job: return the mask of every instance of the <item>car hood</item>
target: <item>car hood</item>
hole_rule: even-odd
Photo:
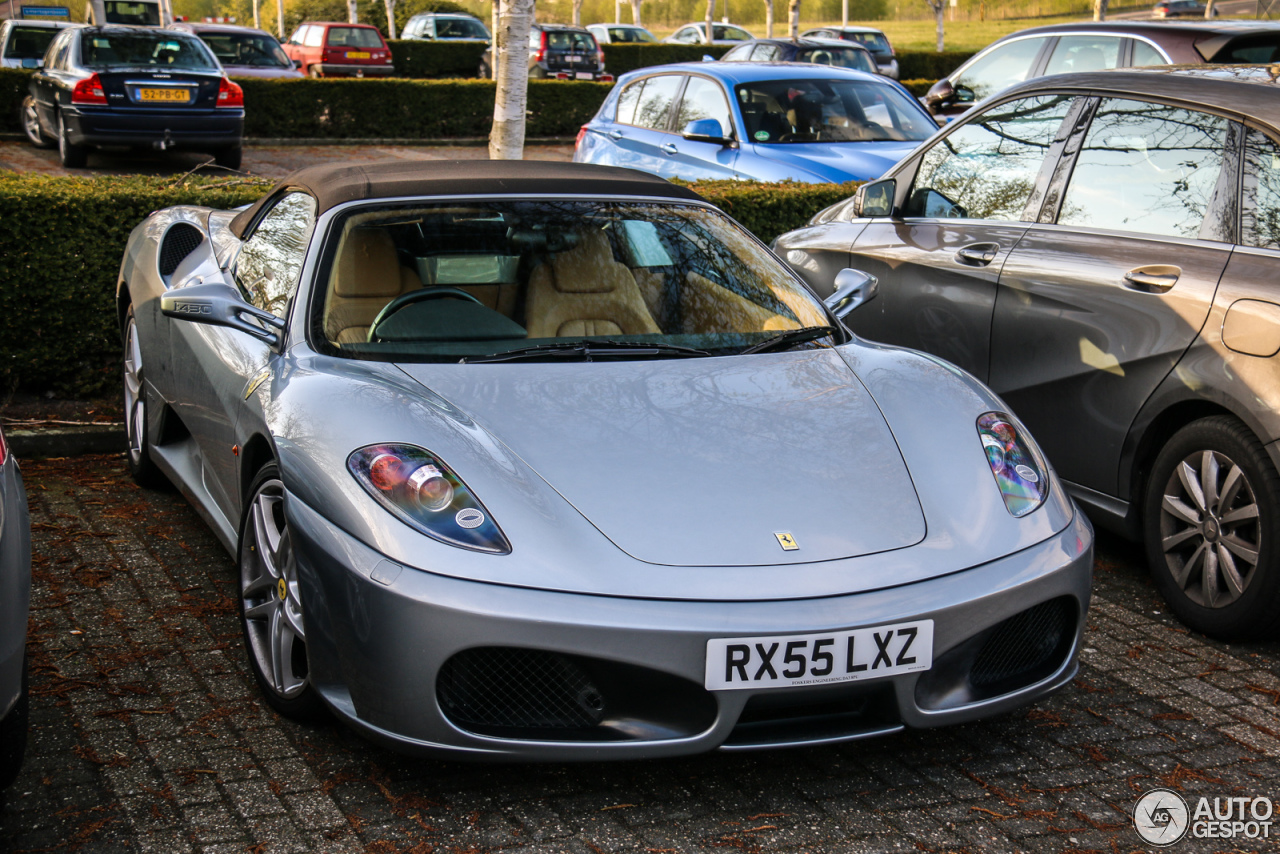
[[[763,159],[786,165],[796,172],[798,177],[808,172],[815,180],[839,183],[857,180],[872,180],[878,178],[915,149],[920,143],[911,141],[864,141],[866,142],[776,144],[766,145],[754,144],[750,146],[752,154]],[[739,171],[743,171],[743,158],[739,158]]]
[[[546,363],[454,365],[410,364],[401,366],[406,373],[455,406],[518,457],[621,550],[643,562],[675,566],[755,566],[817,562],[899,549],[918,543],[926,533],[923,513],[904,460],[875,401],[834,350],[822,349],[763,356],[599,363]],[[786,550],[778,534],[790,534],[799,548]]]

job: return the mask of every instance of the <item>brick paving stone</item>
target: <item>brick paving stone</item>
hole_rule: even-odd
[[[485,766],[411,759],[382,751],[335,723],[304,727],[281,719],[261,702],[247,666],[234,604],[234,570],[229,558],[178,494],[138,490],[126,479],[119,457],[26,463],[36,557],[30,647],[33,669],[32,746],[25,769],[0,809],[0,854],[39,850],[102,852],[405,852],[720,852],[726,848],[787,854],[898,851],[1130,851],[1141,847],[1128,817],[1139,794],[1159,785],[1191,796],[1280,795],[1280,645],[1216,643],[1188,632],[1163,611],[1133,546],[1103,538],[1079,676],[1065,691],[1025,709],[984,722],[823,748],[599,765]],[[1265,850],[1262,842],[1183,840],[1174,851]]]

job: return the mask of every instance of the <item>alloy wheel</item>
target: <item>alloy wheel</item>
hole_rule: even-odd
[[[1211,450],[1197,450],[1184,458],[1176,465],[1164,488],[1160,514],[1160,543],[1172,580],[1192,602],[1207,608],[1223,608],[1237,601],[1255,578],[1262,541],[1262,528],[1256,495],[1243,469],[1225,454]]]
[[[266,686],[282,699],[291,699],[303,693],[309,685],[302,606],[299,590],[295,556],[289,529],[284,513],[284,490],[280,479],[267,479],[254,494],[248,512],[240,556],[240,583],[243,620],[253,662]]]
[[[127,323],[123,365],[124,409],[130,458],[135,467],[142,462],[146,412],[145,397],[142,387],[142,356],[140,344],[136,332],[136,323],[131,315]]]

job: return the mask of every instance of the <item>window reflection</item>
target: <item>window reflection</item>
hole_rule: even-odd
[[[1245,168],[1242,219],[1242,244],[1269,249],[1280,249],[1280,145],[1258,131],[1250,131],[1246,139]]]
[[[296,289],[315,218],[315,200],[306,193],[291,193],[278,202],[263,219],[245,244],[236,263],[235,278],[247,298],[257,307],[283,317],[289,300]]]

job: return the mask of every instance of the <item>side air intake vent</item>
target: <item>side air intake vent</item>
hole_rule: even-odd
[[[161,276],[168,277],[172,275],[182,261],[203,242],[204,236],[200,229],[187,223],[177,223],[171,227],[165,235],[160,247],[158,265]]]

